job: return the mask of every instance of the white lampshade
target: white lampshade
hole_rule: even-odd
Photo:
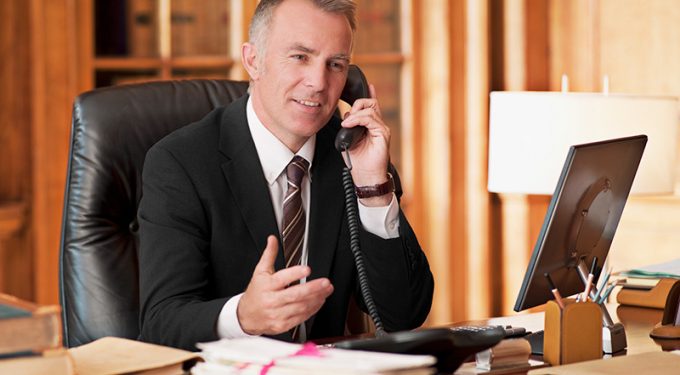
[[[554,191],[569,148],[572,145],[643,134],[649,137],[632,189],[633,194],[661,194],[673,192],[674,188],[678,122],[678,101],[676,97],[643,96],[588,93],[539,92],[491,92],[490,108],[489,165],[488,189],[492,192],[551,195]]]

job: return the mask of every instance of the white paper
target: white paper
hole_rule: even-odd
[[[640,277],[644,276],[649,277],[655,277],[659,278],[663,277],[680,278],[680,258],[670,261],[636,268],[629,271],[622,273],[631,276],[635,276]]]
[[[240,374],[249,373],[254,369],[259,371],[264,366],[273,364],[268,374],[286,373],[288,369],[293,370],[297,373],[301,371],[313,373],[381,373],[401,370],[427,367],[435,364],[436,360],[433,356],[423,355],[407,355],[347,350],[332,348],[318,348],[318,353],[310,355],[296,354],[302,349],[304,345],[288,343],[261,337],[247,337],[249,338],[225,339],[209,343],[201,343],[197,345],[201,350],[207,364],[192,370],[195,374],[211,374],[218,367],[223,368],[222,373],[229,373],[230,369]]]

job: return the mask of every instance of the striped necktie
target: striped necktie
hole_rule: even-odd
[[[301,157],[296,155],[288,165],[286,170],[288,182],[288,186],[283,203],[283,219],[282,234],[284,254],[286,262],[286,267],[288,267],[300,264],[306,224],[306,216],[302,205],[301,188],[302,180],[307,170],[309,165],[308,161]]]

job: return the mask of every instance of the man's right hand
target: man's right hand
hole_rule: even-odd
[[[237,307],[237,317],[243,331],[250,335],[273,335],[285,332],[307,320],[319,310],[328,296],[333,292],[333,286],[327,278],[321,278],[288,287],[293,282],[310,275],[311,271],[308,266],[292,266],[276,272],[274,266],[278,250],[278,242],[275,236],[268,236],[267,245],[253,273],[250,283],[241,298]]]

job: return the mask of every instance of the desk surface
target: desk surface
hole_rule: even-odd
[[[628,306],[620,306],[617,304],[608,304],[607,307],[614,322],[620,322],[625,326],[628,347],[626,351],[618,354],[634,354],[666,350],[680,349],[680,342],[677,340],[653,340],[649,335],[649,333],[656,323],[660,322],[663,314],[663,310]],[[509,325],[523,327],[528,331],[538,331],[543,329],[544,312],[536,312],[538,313],[519,314],[511,316],[462,322],[454,324],[452,326],[461,325],[479,324],[484,325]]]

